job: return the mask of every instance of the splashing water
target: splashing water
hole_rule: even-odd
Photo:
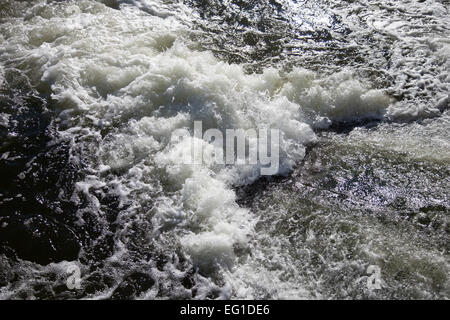
[[[449,3],[445,1],[354,1],[344,4],[333,1],[92,1],[7,1],[0,10],[0,132],[2,137],[0,168],[4,180],[0,183],[0,298],[168,299],[260,298],[449,298],[449,113]],[[276,177],[260,177],[258,166],[218,166],[211,164],[187,165],[180,156],[196,137],[174,142],[170,137],[176,129],[192,129],[193,121],[202,121],[204,129],[248,129],[270,127],[280,130],[280,167]],[[378,265],[382,273],[382,288],[373,292],[366,287],[367,266]],[[69,290],[66,285],[67,271],[75,263],[81,270],[80,290]],[[208,141],[201,141],[207,151],[213,152]]]

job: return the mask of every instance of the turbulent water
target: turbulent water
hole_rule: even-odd
[[[322,0],[306,1],[284,0],[136,0],[22,1],[0,0],[0,299],[234,299],[450,299],[450,95],[450,2],[445,0],[399,1],[362,0],[346,1]],[[280,130],[280,166],[277,176],[262,177],[258,166],[185,165],[181,156],[196,137],[173,141],[170,134],[181,127],[192,130],[194,120],[202,120],[204,129],[273,128]],[[381,289],[373,290],[367,285],[369,265],[380,268]],[[80,268],[80,288],[70,290],[65,283],[74,264]]]

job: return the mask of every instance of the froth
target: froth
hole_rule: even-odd
[[[326,128],[332,121],[348,121],[383,117],[392,100],[383,93],[355,79],[349,70],[322,79],[311,71],[295,69],[287,74],[270,68],[259,74],[247,74],[242,66],[221,62],[210,53],[197,51],[189,29],[179,20],[152,1],[123,1],[118,4],[134,4],[149,16],[132,6],[124,6],[122,11],[114,10],[92,0],[57,4],[48,9],[40,3],[29,10],[28,19],[15,19],[1,26],[2,32],[8,29],[0,54],[1,61],[18,61],[17,67],[24,66],[36,86],[49,88],[60,113],[61,134],[70,140],[80,136],[92,138],[80,140],[96,150],[84,158],[89,174],[85,180],[77,183],[76,193],[84,194],[91,203],[89,210],[98,211],[99,203],[91,188],[109,187],[120,199],[122,230],[130,226],[127,219],[136,214],[135,208],[150,201],[155,205],[143,214],[155,223],[152,236],[157,236],[172,228],[178,228],[180,245],[202,271],[208,274],[219,267],[233,271],[239,247],[249,247],[256,220],[251,211],[238,206],[233,187],[248,184],[259,178],[258,166],[228,167],[209,165],[185,165],[181,156],[195,138],[188,136],[177,142],[170,141],[171,133],[178,128],[189,128],[194,120],[203,120],[204,129],[212,128],[225,129],[270,127],[281,130],[280,152],[281,162],[278,174],[287,174],[305,155],[306,147],[318,141],[312,128]],[[201,141],[207,152],[212,150],[207,141]],[[117,256],[122,247],[118,241],[116,245]],[[83,154],[77,154],[73,149],[74,158],[82,158]],[[117,231],[124,242],[125,232]],[[79,202],[81,198],[74,194],[73,200]],[[271,273],[262,275],[268,279]]]

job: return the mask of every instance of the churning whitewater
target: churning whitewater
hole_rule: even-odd
[[[2,0],[0,10],[0,162],[0,297],[4,299],[110,299],[197,299],[236,298],[251,299],[422,298],[450,299],[450,193],[449,85],[450,81],[450,5],[448,1],[279,1],[209,1],[141,0],[20,1]],[[272,177],[261,176],[261,165],[186,164],[183,157],[194,142],[202,144],[204,158],[215,153],[214,145],[191,134],[174,141],[171,134],[179,129],[194,130],[194,121],[201,121],[204,129],[280,129],[278,172]],[[382,288],[374,291],[367,287],[367,267],[373,265],[380,267]],[[80,289],[67,289],[68,267],[75,265],[80,269]]]

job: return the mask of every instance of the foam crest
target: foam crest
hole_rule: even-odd
[[[328,129],[332,123],[379,119],[422,117],[433,110],[420,107],[415,112],[393,103],[393,99],[383,90],[375,89],[368,83],[361,80],[349,69],[327,76],[300,68],[287,72],[268,67],[259,74],[248,74],[242,65],[222,62],[210,52],[200,51],[194,32],[190,30],[188,13],[181,15],[181,3],[174,11],[157,1],[102,1],[111,7],[98,2],[83,0],[77,2],[57,3],[47,7],[42,1],[31,7],[25,17],[14,19],[1,25],[2,37],[0,79],[0,86],[5,65],[23,68],[35,86],[44,93],[50,93],[59,114],[60,134],[72,143],[72,159],[86,166],[87,178],[77,183],[73,201],[79,204],[87,200],[90,206],[84,211],[101,212],[101,196],[105,189],[118,199],[118,230],[115,238],[113,264],[127,255],[126,248],[135,224],[145,225],[146,235],[142,241],[146,247],[158,240],[166,246],[166,238],[175,239],[171,244],[186,253],[203,274],[210,275],[222,269],[235,290],[239,287],[238,297],[249,297],[257,293],[251,292],[261,281],[269,282],[259,290],[268,297],[308,297],[302,285],[287,286],[278,272],[256,267],[254,260],[239,264],[241,252],[252,249],[254,254],[263,255],[251,242],[255,235],[256,216],[250,210],[239,206],[234,188],[252,183],[260,178],[260,165],[229,166],[217,165],[208,161],[201,164],[185,164],[194,141],[203,145],[203,156],[210,159],[215,151],[212,144],[188,135],[177,141],[170,139],[177,129],[192,130],[193,121],[202,120],[203,129],[216,128],[223,132],[227,129],[248,129],[271,128],[280,130],[280,165],[277,174],[286,176],[305,156],[307,147],[316,143],[318,139],[313,129]],[[437,56],[448,66],[448,49],[443,40],[436,40]],[[275,257],[276,263],[283,264],[283,257]],[[0,126],[8,119],[0,114]],[[80,216],[80,224],[86,223]]]

